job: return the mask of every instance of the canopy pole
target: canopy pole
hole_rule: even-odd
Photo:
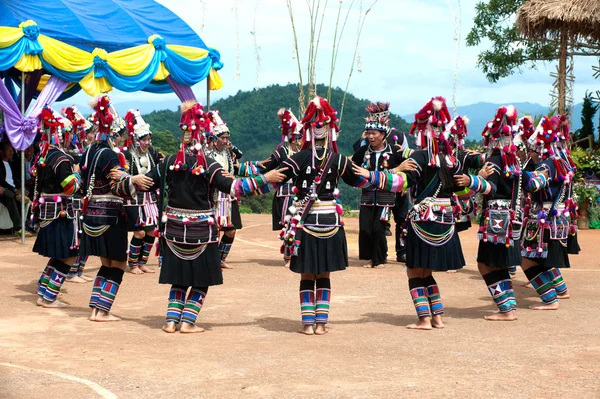
[[[26,218],[25,195],[25,152],[23,149],[21,152],[21,223],[21,244],[25,244],[25,224]],[[21,112],[24,118],[25,114],[25,74],[22,70],[21,77]]]
[[[207,85],[207,96],[206,105],[207,111],[210,111],[210,81],[209,83],[210,78],[208,78],[206,79]]]
[[[566,89],[567,84],[566,80],[567,70],[567,48],[568,40],[567,33],[566,29],[562,29],[560,36],[559,58],[558,77],[558,112],[561,116],[566,114]]]

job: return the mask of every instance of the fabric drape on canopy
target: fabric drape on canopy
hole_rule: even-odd
[[[38,97],[34,105],[29,111],[26,117],[22,115],[19,107],[1,79],[0,80],[0,107],[4,112],[4,123],[5,133],[8,137],[12,145],[16,150],[23,151],[29,147],[34,142],[37,132],[37,116],[45,105],[51,105],[57,99],[69,83],[53,75],[48,82]]]
[[[192,86],[208,77],[211,90],[216,90],[222,87],[223,83],[217,71],[223,67],[218,50],[212,48],[204,49],[166,43],[165,39],[157,35],[150,36],[145,44],[109,53],[105,50],[98,48],[88,52],[41,34],[40,29],[34,21],[27,21],[16,27],[0,27],[0,72],[13,67],[24,72],[30,72],[41,69],[66,81],[78,83],[87,94],[95,96],[112,91],[113,87],[126,92],[131,92],[143,90],[160,93],[170,91],[170,86],[163,81],[169,76],[180,85]]]

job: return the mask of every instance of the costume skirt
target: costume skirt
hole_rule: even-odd
[[[161,256],[162,260],[160,272],[159,283],[164,284],[199,287],[203,287],[223,284],[220,256],[217,243],[199,245],[179,245],[175,246],[161,239]],[[194,252],[194,250],[202,252],[196,259],[190,260],[181,259],[175,252]]]
[[[346,236],[343,227],[339,227],[336,233],[332,236],[328,238],[319,238],[307,233],[303,230],[298,230],[296,234],[296,239],[300,240],[300,245],[298,249],[298,256],[292,256],[290,268],[293,272],[302,273],[318,274],[343,270],[348,266],[348,256]]]
[[[574,235],[569,234],[567,240],[567,248],[568,254],[572,254],[575,255],[579,254],[580,250],[581,250],[579,245],[578,242],[578,235],[577,231]]]
[[[75,239],[76,229],[74,224],[76,221],[72,219],[60,217],[49,222],[41,221],[40,228],[33,248],[33,252],[37,252],[41,256],[58,259],[64,259],[77,256],[78,250],[75,246]]]
[[[462,268],[465,264],[460,241],[458,234],[455,232],[448,242],[440,246],[435,246],[421,239],[416,233],[411,223],[407,223],[406,253],[406,264],[408,268],[421,268],[436,271],[458,270]],[[432,222],[418,222],[419,227],[432,235],[440,235],[445,233],[448,229],[448,225]]]
[[[471,219],[469,218],[465,218],[464,220],[460,219],[462,220],[457,221],[455,225],[456,230],[457,234],[459,232],[468,230],[472,225]]]
[[[386,227],[386,222],[381,220],[381,215],[384,208],[377,206],[361,206],[359,216],[359,259],[364,260],[371,260],[373,265],[379,265],[387,263],[388,247],[385,233]]]
[[[292,201],[288,200],[292,197],[282,197],[274,196],[272,203],[272,230],[275,231],[280,230],[284,227],[281,221],[284,210],[284,206],[286,214],[288,209],[292,204]]]
[[[478,263],[482,263],[488,267],[505,269],[514,266],[521,265],[521,253],[520,242],[515,242],[514,246],[508,247],[501,243],[495,244],[491,242],[486,242],[480,241],[478,249],[477,260]]]
[[[112,225],[103,225],[99,226],[86,223],[85,217],[83,221],[83,232],[81,240],[80,251],[80,256],[97,256],[120,262],[127,261],[128,239],[126,220],[125,214],[121,213],[116,224]]]
[[[156,223],[148,224],[147,219],[146,211],[144,206],[126,206],[125,210],[127,217],[127,230],[130,231],[148,230],[152,230],[156,227]],[[153,205],[158,215],[158,210],[155,203]]]
[[[221,227],[222,232],[223,231],[229,231],[242,229],[242,223],[240,210],[238,201],[232,201],[231,204],[231,227]]]
[[[543,258],[526,257],[541,266],[549,268],[570,268],[569,256],[569,238],[574,237],[576,241],[576,236],[569,235],[566,240],[549,240],[550,232],[546,228],[544,235],[544,241],[548,243],[547,252],[547,256]],[[575,240],[575,245],[579,248]],[[524,244],[527,245],[527,240]]]

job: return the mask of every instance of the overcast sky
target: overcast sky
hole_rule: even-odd
[[[445,95],[451,104],[454,68],[456,56],[455,23],[448,4],[458,13],[458,0],[379,0],[367,16],[359,46],[363,72],[355,70],[349,88],[350,92],[362,98],[390,101],[392,110],[399,114],[415,113],[432,95]],[[293,33],[285,0],[158,0],[176,13],[196,31],[208,46],[218,48],[225,66],[220,73],[225,84],[224,88],[211,94],[212,99],[234,94],[239,91],[275,84],[298,83],[297,61],[293,57]],[[500,103],[528,101],[548,105],[552,80],[548,74],[556,68],[555,64],[540,64],[538,71],[527,71],[502,80],[496,84],[490,84],[476,65],[477,54],[483,48],[468,48],[463,41],[472,27],[476,0],[462,0],[462,40],[460,49],[457,105],[466,105],[482,101]],[[335,86],[345,87],[355,46],[360,0],[355,0],[342,40],[333,82]],[[328,85],[335,18],[340,0],[329,0],[319,50],[317,66],[317,81]],[[600,81],[593,79],[591,65],[599,65],[596,57],[576,58],[576,79],[575,94],[576,102],[580,102],[586,90],[600,90]],[[300,55],[305,81],[308,50],[308,12],[306,0],[292,0],[295,22],[299,37]],[[160,95],[144,95],[113,92],[113,101],[138,98],[142,101],[161,101]],[[201,102],[205,102],[205,82],[194,87]],[[254,40],[259,48],[260,66],[257,79],[257,61]],[[342,15],[353,0],[344,0]],[[374,0],[362,0],[364,11]],[[296,104],[281,104],[290,107]],[[236,54],[239,48],[239,60]]]

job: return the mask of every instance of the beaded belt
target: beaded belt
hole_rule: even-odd
[[[75,213],[73,207],[72,197],[58,194],[51,194],[41,193],[39,200],[39,219],[43,221],[49,221],[54,220],[60,217],[64,218],[75,219]]]
[[[173,208],[167,206],[163,218],[165,225],[163,235],[166,241],[175,243],[193,245],[214,243],[218,241],[218,233],[212,211],[210,210],[192,210],[177,208]]]

